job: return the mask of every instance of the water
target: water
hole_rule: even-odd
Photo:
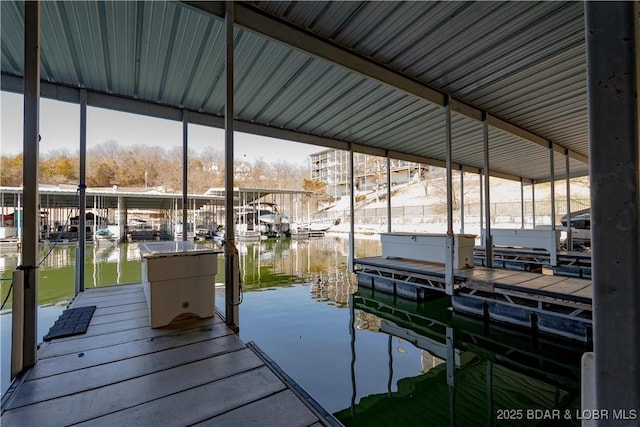
[[[347,272],[348,238],[328,234],[323,238],[299,241],[275,240],[239,245],[243,298],[240,308],[240,336],[245,342],[253,341],[262,349],[318,402],[348,426],[371,425],[474,425],[579,425],[576,412],[580,406],[579,361],[584,348],[580,344],[542,338],[534,339],[525,332],[493,325],[489,327],[476,320],[454,314],[449,310],[446,298],[438,297],[423,303],[411,302],[357,287],[355,277]],[[73,295],[73,268],[75,257],[74,247],[58,247],[40,269],[38,337],[44,335]],[[86,287],[139,282],[140,278],[139,256],[136,243],[87,248]],[[8,386],[10,325],[10,314],[2,314],[2,391]],[[379,255],[379,240],[359,238],[356,242],[356,257]],[[3,278],[8,277],[19,261],[16,255],[4,253],[0,258]],[[217,308],[224,310],[223,288],[218,287]],[[2,283],[2,298],[6,293],[6,282]],[[223,282],[223,275],[219,274],[215,281]]]

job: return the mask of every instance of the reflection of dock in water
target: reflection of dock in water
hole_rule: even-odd
[[[388,355],[389,363],[388,393],[364,396],[356,403],[357,384],[352,371],[353,387],[352,406],[335,414],[341,421],[356,425],[472,425],[476,426],[500,424],[499,416],[502,410],[517,408],[523,411],[523,425],[537,425],[531,417],[527,422],[525,411],[571,411],[574,415],[580,407],[580,358],[586,349],[574,343],[560,340],[556,341],[493,325],[489,326],[481,321],[457,315],[448,309],[449,299],[444,297],[421,303],[402,299],[361,287],[351,301],[352,323],[362,314],[379,317],[380,321],[372,329],[389,335]],[[445,363],[436,363],[424,373],[416,377],[395,379],[393,375],[393,336],[405,340],[428,353],[431,358],[441,359]],[[358,362],[356,328],[352,324],[352,370]],[[576,420],[563,420],[564,425],[578,425]],[[393,388],[396,379],[397,389]]]

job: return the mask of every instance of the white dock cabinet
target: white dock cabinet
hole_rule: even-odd
[[[441,263],[446,263],[446,234],[415,233],[405,232],[381,233],[382,257],[394,257]],[[467,234],[456,234],[454,237],[454,253],[453,268],[458,269],[469,267],[473,267],[474,263],[473,256],[473,250],[475,242],[475,235]]]
[[[550,254],[550,262],[552,266],[557,265],[557,254],[560,243],[561,230],[541,229],[503,229],[493,228],[491,231],[493,246],[517,247],[535,249],[546,249]],[[484,247],[484,230],[482,244]]]
[[[145,296],[148,304],[152,328],[166,326],[175,318],[181,314],[192,313],[202,318],[214,316],[215,310],[215,276],[217,272],[217,256],[221,251],[199,248],[191,242],[183,241],[173,242],[153,242],[140,244],[139,248],[142,261],[142,279]]]

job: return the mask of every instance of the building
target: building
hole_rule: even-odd
[[[328,184],[326,193],[335,198],[348,194],[349,186],[349,155],[348,151],[332,149],[328,149],[310,155],[310,167],[311,179]],[[354,157],[354,180],[356,191],[373,191],[386,186],[386,158],[355,152]],[[418,163],[394,159],[390,159],[391,185],[406,183],[421,176],[423,171],[428,170],[429,166]]]

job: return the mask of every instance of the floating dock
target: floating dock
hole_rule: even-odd
[[[591,252],[559,251],[556,257],[554,266],[549,251],[539,249],[494,247],[493,250],[493,267],[512,270],[536,272],[541,273],[543,268],[551,270],[554,275],[573,277],[587,279],[591,279]],[[477,246],[474,250],[474,264],[478,266],[486,266],[486,257],[484,248]]]
[[[489,320],[530,328],[534,330],[586,342],[591,340],[592,320],[592,285],[590,280],[561,276],[553,276],[530,272],[477,267],[454,270],[454,294],[451,299],[454,311],[482,317]],[[421,300],[430,292],[445,293],[445,264],[389,257],[368,257],[356,259],[354,263],[359,285],[406,298]]]
[[[174,426],[196,425],[289,426],[323,426],[340,424],[289,378],[252,343],[245,344],[230,330],[219,315],[204,319],[193,318],[174,321],[167,327],[152,329],[142,285],[136,284],[89,289],[79,294],[69,307],[73,308],[96,305],[96,309],[85,334],[51,340],[40,345],[37,364],[13,383],[2,399],[2,426],[71,425],[109,426],[120,425],[151,425]]]

